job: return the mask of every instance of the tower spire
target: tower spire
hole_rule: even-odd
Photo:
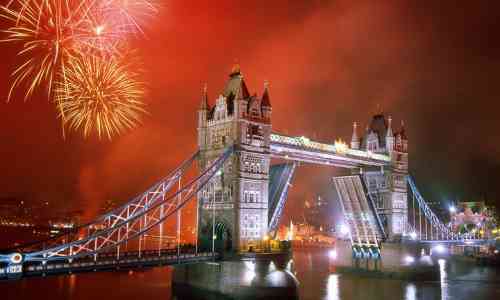
[[[353,125],[353,130],[351,142],[351,148],[357,150],[358,150],[360,146],[360,141],[357,132],[357,122],[354,122]]]
[[[271,107],[271,105],[269,95],[269,83],[266,79],[264,82],[264,90],[262,98],[262,104],[260,104],[264,107]]]
[[[201,102],[201,106],[200,109],[203,110],[207,110],[209,109],[208,100],[208,94],[207,92],[208,88],[207,83],[205,83],[203,89]]]
[[[393,151],[395,143],[395,138],[392,129],[392,118],[390,115],[388,118],[388,125],[385,139],[386,141],[386,146],[388,152]]]
[[[390,115],[388,118],[388,126],[387,130],[386,137],[391,137],[393,136],[392,125],[392,118]]]

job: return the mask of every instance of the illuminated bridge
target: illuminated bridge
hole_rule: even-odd
[[[418,190],[415,181],[408,175],[408,141],[404,126],[393,132],[392,119],[380,114],[374,116],[363,135],[359,136],[355,122],[350,146],[343,142],[323,143],[304,137],[287,136],[270,131],[272,110],[267,83],[261,98],[250,94],[238,67],[230,75],[226,86],[213,105],[209,105],[207,88],[204,89],[198,114],[198,149],[167,176],[159,180],[147,190],[121,206],[72,231],[42,242],[23,245],[0,256],[0,278],[89,270],[96,270],[144,265],[176,264],[214,259],[224,252],[237,252],[259,247],[261,241],[274,234],[277,230],[294,174],[300,164],[312,164],[347,169],[351,175],[332,178],[332,187],[336,192],[343,211],[344,220],[354,256],[380,258],[380,243],[386,241],[402,241],[409,239],[425,242],[448,242],[461,243],[482,241],[476,236],[456,235],[433,213]],[[197,242],[193,248],[180,247],[181,211],[189,201],[197,201]],[[168,235],[164,226],[169,220],[176,223],[176,236]]]

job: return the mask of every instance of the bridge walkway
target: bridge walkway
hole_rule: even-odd
[[[182,253],[179,255],[174,251],[167,251],[150,250],[146,251],[142,251],[140,255],[137,251],[122,253],[118,259],[115,253],[105,253],[101,254],[95,259],[91,257],[76,259],[71,262],[65,260],[48,262],[46,264],[40,263],[30,263],[22,266],[22,270],[9,270],[9,266],[0,267],[0,280],[17,279],[23,277],[32,277],[49,275],[66,274],[82,272],[103,271],[121,269],[129,269],[141,267],[149,267],[165,265],[171,265],[219,260],[221,256],[217,253],[206,252],[200,253]]]

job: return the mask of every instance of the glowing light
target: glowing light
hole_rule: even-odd
[[[98,26],[97,26],[95,30],[96,35],[98,35],[98,36],[102,34],[104,30],[104,26],[102,25]]]
[[[449,209],[450,213],[455,213],[456,211],[456,207],[454,206],[450,206]]]
[[[405,263],[410,264],[414,263],[415,262],[415,258],[412,256],[406,256],[404,259]]]
[[[332,259],[336,259],[337,257],[337,251],[335,250],[330,250],[329,253],[329,257]]]
[[[339,139],[334,142],[334,144],[336,152],[341,153],[346,153],[349,149],[348,145],[346,143]]]
[[[21,254],[19,253],[15,253],[10,256],[10,261],[15,264],[17,264],[21,263],[23,258]]]
[[[264,235],[263,240],[265,241],[269,240],[269,236],[268,235]]]
[[[437,246],[433,247],[433,251],[437,252],[438,254],[442,254],[446,252],[446,248],[442,245],[438,244],[440,245],[435,245]]]
[[[417,238],[417,233],[416,232],[412,232],[410,233],[410,237],[412,240],[416,240]]]
[[[342,235],[346,235],[349,234],[349,229],[346,225],[342,224],[340,227],[340,232]]]

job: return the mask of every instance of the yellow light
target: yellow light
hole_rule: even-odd
[[[269,236],[267,235],[266,234],[263,238],[265,242],[266,241],[269,240]]]
[[[340,153],[344,153],[347,152],[348,148],[347,144],[343,142],[343,141],[339,139],[334,142],[334,144],[336,152]]]
[[[104,30],[104,26],[102,25],[100,25],[96,27],[95,31],[96,35],[99,35],[97,36],[101,35]]]

